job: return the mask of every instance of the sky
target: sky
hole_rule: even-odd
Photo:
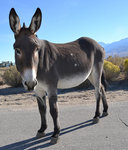
[[[44,39],[56,43],[63,43],[73,41],[82,36],[89,37],[99,42],[111,43],[122,39],[128,37],[128,0],[0,0],[0,61],[10,61],[14,62],[14,56],[13,43],[15,42],[13,33],[9,26],[9,13],[11,8],[14,7],[20,19],[21,25],[25,22],[26,26],[30,26],[31,19],[38,6],[42,12],[42,23],[40,28],[37,32],[37,34],[40,39]]]

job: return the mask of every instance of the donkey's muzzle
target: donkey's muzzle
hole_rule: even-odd
[[[31,91],[35,89],[34,88],[37,84],[37,80],[33,80],[35,81],[27,81],[29,82],[25,81],[24,84],[27,88],[27,90]]]

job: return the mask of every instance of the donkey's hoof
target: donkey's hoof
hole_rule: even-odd
[[[49,143],[54,144],[58,143],[59,139],[59,137],[51,137],[51,142]]]
[[[99,122],[99,117],[95,117],[97,118],[93,118],[93,123],[95,124]]]
[[[102,117],[104,117],[108,116],[108,112],[103,112]]]
[[[37,132],[36,138],[41,138],[45,136],[45,135],[44,131],[43,133]]]

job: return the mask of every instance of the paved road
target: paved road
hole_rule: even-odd
[[[92,125],[92,120],[90,120],[93,116],[95,108],[95,104],[81,105],[60,105],[60,120],[62,129],[59,143],[55,145],[49,145],[50,138],[53,126],[51,118],[48,112],[47,114],[48,120],[48,125],[47,133],[46,137],[41,139],[37,139],[34,137],[38,128],[40,127],[40,117],[37,108],[26,110],[13,110],[1,109],[0,112],[0,150],[6,150],[29,149],[33,150],[37,149],[56,150],[128,150],[128,101],[124,102],[117,102],[109,104],[110,108],[109,109],[109,117],[101,118],[99,124]]]

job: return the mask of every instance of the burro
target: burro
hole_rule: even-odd
[[[36,94],[37,98],[38,105],[41,118],[41,127],[38,131],[36,136],[39,138],[45,136],[45,131],[47,127],[46,116],[46,95],[48,96],[50,109],[50,113],[53,119],[54,126],[54,130],[53,134],[51,138],[51,143],[54,144],[58,142],[60,131],[60,127],[58,115],[57,94],[57,88],[63,89],[68,88],[75,87],[83,82],[88,78],[95,88],[96,104],[96,111],[93,120],[94,123],[98,123],[100,114],[99,108],[100,102],[100,97],[102,100],[104,109],[103,110],[103,116],[107,116],[108,105],[107,104],[105,93],[106,84],[104,75],[103,70],[104,57],[105,53],[104,49],[94,40],[86,37],[82,37],[72,42],[67,43],[63,44],[52,43],[48,41],[44,40],[40,40],[35,33],[39,29],[41,25],[42,15],[41,10],[38,8],[33,16],[29,27],[26,27],[24,22],[23,27],[21,27],[19,18],[14,8],[10,10],[9,18],[10,26],[14,33],[15,41],[14,45],[15,53],[15,61],[17,69],[21,73],[22,80],[24,87],[28,90],[34,90]]]

